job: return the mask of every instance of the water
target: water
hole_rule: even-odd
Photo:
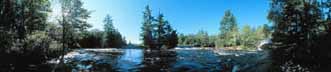
[[[235,59],[230,59],[232,58],[241,57],[234,55],[226,55],[228,56],[221,55],[210,49],[175,49],[164,51],[153,50],[133,49],[81,49],[79,50],[75,50],[69,53],[65,56],[65,63],[70,69],[68,70],[73,72],[80,71],[88,71],[111,72],[129,72],[146,71],[177,72],[187,71],[192,72],[207,72],[232,71],[240,66],[248,66],[246,61],[241,62]],[[248,62],[255,61],[254,60],[248,61]]]

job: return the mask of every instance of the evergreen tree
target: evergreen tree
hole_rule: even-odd
[[[0,8],[1,6],[0,11],[0,34],[1,32],[0,37],[0,53],[4,53],[4,51],[9,50],[12,45],[13,40],[14,42],[14,33],[13,33],[15,29],[14,28],[16,21],[15,22],[16,16],[15,18],[16,10],[17,10],[16,7],[16,0],[3,0],[1,1],[0,2]]]
[[[88,32],[87,33],[85,37],[79,41],[79,45],[80,44],[82,48],[100,48],[104,47],[104,41],[105,37],[104,36],[104,32],[102,31],[100,31],[96,29],[92,30]]]
[[[315,46],[312,44],[317,41],[316,40],[321,30],[322,32],[321,27],[323,27],[322,19],[321,10],[319,9],[319,5],[318,1],[314,0],[272,0],[271,7],[268,18],[272,21],[275,27],[275,29],[272,35],[272,39],[274,47],[274,49],[272,53],[272,57],[274,61],[275,68],[282,71],[293,70],[302,71],[306,71],[307,68],[314,69],[314,68],[318,68],[317,61],[313,59],[316,57],[313,55]],[[294,65],[301,67],[305,67],[303,68],[293,68]],[[284,67],[282,68],[279,67]]]
[[[202,30],[201,30],[197,33],[196,37],[198,42],[197,42],[199,46],[203,47],[207,47],[208,45],[208,41],[209,43],[208,39],[209,41],[208,34],[208,33]]]
[[[13,64],[9,66],[12,68],[15,68],[14,72],[20,72],[30,64],[41,64],[45,59],[46,49],[47,51],[50,42],[49,37],[48,37],[45,29],[47,24],[47,17],[49,12],[50,12],[49,8],[50,4],[48,0],[2,0],[0,3],[0,47],[1,57],[7,57],[3,59],[2,58],[1,62],[6,63],[1,65],[7,66],[5,65],[8,64]],[[24,60],[28,62],[20,61]],[[11,67],[14,66],[16,67]]]
[[[156,34],[156,40],[157,48],[160,48],[165,45],[162,44],[165,44],[167,40],[166,35],[165,29],[166,23],[165,25],[166,22],[163,17],[164,17],[163,14],[159,14],[159,16],[157,18],[156,31],[155,30]]]
[[[169,45],[166,47],[171,48],[177,47],[178,43],[179,43],[178,40],[178,36],[176,31],[171,31],[170,38],[167,40],[169,40],[168,43]]]
[[[0,19],[1,23],[0,28],[0,32],[2,33],[1,38],[1,44],[6,44],[4,45],[0,45],[5,47],[2,48],[10,48],[16,51],[20,51],[24,53],[26,50],[26,46],[30,44],[31,43],[26,42],[27,35],[31,34],[35,31],[42,31],[46,30],[44,29],[46,25],[47,14],[50,10],[49,11],[49,6],[50,4],[48,0],[5,0],[0,2],[1,7],[0,10],[1,11],[0,15],[1,15]]]
[[[83,38],[83,36],[81,36],[86,30],[87,28],[91,27],[91,25],[87,23],[87,19],[91,16],[90,15],[91,12],[84,8],[83,9],[83,4],[81,0],[60,0],[62,12],[62,18],[60,21],[63,27],[63,43],[66,45],[63,47],[75,48],[80,47],[78,43],[79,40]]]
[[[114,28],[112,20],[110,16],[108,15],[107,15],[104,20],[104,24],[105,22],[104,28],[106,36],[106,47],[115,48],[119,48],[124,46],[125,45],[125,41],[121,34],[117,31],[118,30]]]
[[[231,12],[232,11],[228,10],[225,13],[225,14],[220,24],[220,28],[219,39],[216,45],[218,46],[216,47],[232,46],[238,45],[239,41],[238,42],[239,38],[239,35],[237,34],[239,34],[237,26],[236,18],[235,17]]]
[[[147,7],[146,5],[145,10],[143,13],[144,14],[143,19],[143,25],[141,29],[142,29],[142,33],[140,34],[142,38],[141,40],[143,40],[143,45],[147,48],[155,48],[154,39],[153,41],[154,37],[153,39],[152,29],[153,31],[152,23],[154,19],[151,14],[151,11],[148,5]]]
[[[168,21],[165,20],[163,14],[159,14],[159,16],[157,18],[156,30],[155,31],[156,36],[153,38],[157,38],[156,39],[157,48],[175,48],[173,47],[177,46],[178,40],[176,31],[172,29]]]
[[[256,40],[256,35],[259,35],[257,34],[253,34],[255,33],[252,28],[248,25],[244,25],[242,29],[241,39],[241,43],[240,43],[243,49],[256,48],[257,41],[258,41],[260,40]]]
[[[153,18],[151,14],[151,9],[150,11],[149,6],[146,6],[146,11],[144,13],[143,20],[144,18],[143,24],[141,36],[143,41],[143,45],[147,48],[152,48],[156,49],[163,48],[175,48],[173,47],[177,46],[178,40],[177,34],[175,30],[172,29],[168,21],[164,19],[164,18],[163,14],[159,14],[157,18],[155,19]]]
[[[165,39],[166,37],[165,42],[165,46],[168,48],[172,48],[176,47],[178,43],[178,38],[177,33],[174,29],[173,31],[173,27],[172,29],[168,21],[166,21],[165,24],[165,29],[164,27],[165,31]]]

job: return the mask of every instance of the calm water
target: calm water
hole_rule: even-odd
[[[228,61],[232,61],[223,56],[216,53],[212,50],[208,49],[174,49],[166,51],[149,50],[137,49],[117,49],[108,51],[95,49],[81,49],[79,50],[75,50],[67,54],[65,58],[65,62],[72,72],[81,71],[89,71],[112,72],[125,72],[148,71],[153,71],[153,72],[157,71],[170,72],[168,71],[175,72],[180,72],[184,71],[195,72],[212,72],[227,71],[225,70],[231,71],[234,65],[227,65],[230,64],[236,64]]]

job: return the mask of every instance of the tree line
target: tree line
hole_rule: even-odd
[[[94,29],[88,32],[83,36],[84,38],[80,40],[80,43],[81,47],[86,48],[121,48],[125,46],[127,42],[126,41],[125,39],[120,33],[113,25],[113,20],[112,20],[110,15],[106,15],[105,19],[103,20],[104,24],[104,31],[101,31],[97,29]]]
[[[208,35],[208,33],[206,31],[202,30],[201,29],[198,33],[194,34],[190,34],[186,35],[184,34],[180,34],[178,37],[178,45],[181,46],[187,46],[202,47],[215,47],[215,43],[216,39],[215,41],[216,37],[213,35]]]
[[[230,10],[226,10],[223,18],[220,23],[220,26],[218,35],[207,35],[209,34],[205,31],[201,30],[197,33],[195,34],[187,34],[189,35],[180,34],[179,37],[178,41],[180,46],[186,46],[205,47],[210,47],[223,48],[227,47],[238,48],[241,50],[249,50],[256,49],[258,44],[260,43],[260,41],[270,38],[271,38],[271,34],[273,29],[273,27],[268,25],[269,24],[264,24],[255,28],[247,24],[245,25],[240,29],[238,28],[238,24],[235,17],[231,12]]]

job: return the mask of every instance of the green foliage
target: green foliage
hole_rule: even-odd
[[[105,47],[115,48],[119,48],[125,45],[126,45],[126,43],[124,39],[121,35],[117,30],[117,29],[114,28],[112,20],[110,16],[108,15],[107,15],[104,20],[105,25],[104,26],[105,33],[106,39],[105,37],[106,44],[105,42]],[[101,36],[103,36],[102,34]]]
[[[48,15],[50,11],[50,4],[49,0],[2,0],[0,3],[0,41],[0,55],[2,59],[0,64],[3,66],[9,66],[9,68],[15,68],[8,71],[11,72],[22,72],[28,65],[33,64],[40,64],[44,63],[48,59],[59,56],[51,50],[55,50],[59,49],[59,42],[56,35],[60,34],[58,31],[53,29],[60,29],[52,24],[47,22]]]
[[[143,46],[145,46],[147,48],[155,48],[155,44],[153,40],[152,32],[153,26],[152,28],[152,23],[154,19],[151,14],[151,11],[149,7],[150,6],[146,6],[145,11],[142,13],[144,13],[143,20],[143,25],[141,29],[142,29],[142,33],[140,34],[142,38],[140,39],[143,40]]]
[[[168,21],[167,21],[162,17],[164,17],[163,14],[161,14],[157,17],[156,30],[153,32],[157,35],[154,37],[156,40],[156,44],[157,46],[155,47],[160,48],[173,48],[177,46],[178,40],[176,31],[172,29]]]
[[[241,48],[245,49],[246,50],[254,50],[258,47],[257,46],[260,42],[260,41],[270,38],[271,32],[271,26],[270,28],[267,24],[263,24],[265,25],[260,26],[255,30],[256,29],[252,28],[248,25],[244,25],[241,32],[240,37],[240,42]]]
[[[0,38],[0,49],[1,47],[0,52],[3,53],[5,53],[3,52],[9,50],[9,49],[12,45],[13,40],[14,42],[14,37],[13,37],[15,33],[12,32],[14,32],[13,30],[15,29],[14,26],[16,22],[15,21],[16,18],[14,17],[16,16],[15,13],[16,12],[14,8],[15,8],[15,0],[2,0],[4,1],[0,1],[0,8],[1,6],[0,11],[0,34],[1,32],[0,36],[1,40]]]
[[[214,47],[215,45],[214,46],[216,38],[215,36],[209,36],[207,32],[202,30],[201,30],[196,34],[185,35],[181,34],[177,37],[179,38],[178,41],[179,42],[178,45],[183,46],[189,46],[204,47]]]
[[[27,35],[26,43],[27,41],[28,45],[27,43],[27,48],[30,48],[26,50],[29,50],[33,51],[36,50],[47,50],[45,49],[49,48],[50,42],[51,44],[51,39],[47,34],[46,32],[42,31],[36,31],[32,33],[33,34]]]
[[[0,2],[0,7],[1,5],[0,12],[0,30],[1,36],[0,43],[5,45],[0,45],[2,49],[0,50],[2,51],[6,51],[8,52],[13,51],[17,51],[20,53],[25,53],[26,48],[29,44],[27,40],[28,35],[32,34],[35,31],[44,31],[46,27],[46,20],[48,15],[47,14],[49,11],[49,6],[50,4],[48,0],[5,0]]]
[[[228,10],[225,13],[225,14],[221,22],[220,23],[220,29],[219,38],[216,43],[217,43],[216,45],[217,47],[221,47],[234,46],[239,45],[239,32],[237,26],[236,18],[235,17],[231,12],[232,11]]]
[[[127,44],[126,43],[124,36],[123,38],[122,36],[113,25],[113,23],[111,17],[112,16],[107,15],[104,20],[104,30],[106,31],[100,31],[96,29],[89,31],[83,34],[85,35],[81,40],[80,38],[79,44],[84,48],[120,48]]]
[[[149,6],[146,6],[146,10],[143,17],[144,18],[142,30],[141,36],[143,41],[143,45],[147,48],[153,48],[157,49],[162,48],[173,48],[177,46],[178,40],[176,31],[172,29],[172,28],[167,20],[165,20],[163,14],[159,14],[157,18],[158,19],[154,19],[154,18],[151,14],[151,9],[150,11]]]
[[[79,45],[80,44],[82,48],[104,48],[105,46],[105,35],[104,37],[105,33],[102,31],[100,31],[95,29],[87,32],[85,37],[79,41]]]
[[[89,17],[91,12],[84,8],[83,9],[83,4],[81,0],[60,0],[62,12],[62,19],[59,19],[59,23],[62,25],[63,29],[63,42],[65,45],[66,46],[70,48],[75,48],[79,47],[79,43],[78,45],[79,40],[83,38],[81,35],[85,32],[86,32],[87,27],[88,28],[92,26],[90,25],[86,22]]]
[[[251,27],[249,25],[245,25],[242,30],[241,37],[241,42],[240,40],[241,44],[240,42],[242,48],[245,49],[249,49],[256,48],[257,41],[258,41],[260,40],[256,40],[256,35],[257,35],[259,34],[255,34]]]
[[[323,47],[318,47],[324,43],[318,39],[328,39],[324,37],[327,36],[329,32],[328,30],[330,24],[328,23],[329,15],[330,15],[328,9],[330,9],[329,0],[325,1],[307,0],[295,0],[291,1],[283,0],[272,0],[271,7],[268,18],[271,22],[272,21],[275,27],[274,33],[272,35],[273,47],[274,49],[271,54],[274,61],[275,69],[282,71],[294,70],[299,71],[306,71],[304,68],[308,68],[310,70],[327,71],[325,67],[329,67],[330,65],[324,63],[328,63],[323,60],[319,61],[316,61],[316,58],[325,59],[324,57],[329,58],[328,56],[324,56],[323,54],[327,54],[330,50]],[[291,68],[291,67],[295,65],[304,67],[302,68]]]
[[[216,47],[220,48],[224,47],[237,48],[239,45],[240,49],[249,50],[255,50],[260,41],[264,40],[265,39],[270,38],[270,35],[272,31],[271,27],[270,27],[266,24],[263,25],[258,27],[256,30],[248,25],[243,26],[242,31],[238,31],[237,23],[235,17],[231,12],[230,10],[227,10],[221,22],[220,23],[220,30],[219,35],[213,40],[217,40],[213,43],[215,43]]]

